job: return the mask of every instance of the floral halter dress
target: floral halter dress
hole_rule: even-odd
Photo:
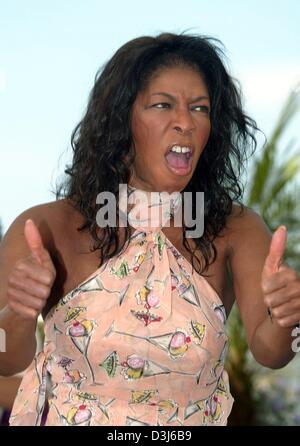
[[[58,301],[48,314],[44,322],[45,338],[43,350],[37,354],[25,373],[17,394],[10,419],[10,425],[40,425],[46,401],[49,407],[45,424],[71,426],[179,426],[226,425],[233,403],[229,388],[228,375],[224,368],[228,339],[225,328],[226,316],[222,300],[204,277],[198,274],[161,231],[171,214],[165,211],[167,204],[174,215],[178,201],[162,197],[163,193],[155,192],[156,201],[140,203],[140,219],[132,217],[129,224],[136,229],[119,254],[107,261],[84,281]],[[158,210],[159,219],[141,219],[150,208]],[[136,204],[135,196],[140,190],[130,187],[126,195],[129,202]]]

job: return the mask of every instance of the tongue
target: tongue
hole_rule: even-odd
[[[188,166],[188,160],[185,154],[177,154],[173,152],[169,152],[166,156],[167,161],[170,166],[174,168],[187,168]]]

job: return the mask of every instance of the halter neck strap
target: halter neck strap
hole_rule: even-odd
[[[123,213],[127,215],[127,221],[129,225],[136,229],[141,229],[145,231],[153,231],[170,225],[170,220],[180,211],[182,198],[180,192],[174,192],[171,194],[167,192],[149,191],[142,190],[128,185],[127,188],[122,189],[119,199]],[[127,199],[127,212],[124,212],[123,206],[126,206],[126,197]]]

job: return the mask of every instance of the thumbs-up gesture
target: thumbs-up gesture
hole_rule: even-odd
[[[50,294],[56,275],[56,271],[49,253],[43,245],[42,239],[37,227],[31,219],[25,221],[24,233],[26,241],[31,254],[27,257],[19,260],[15,265],[8,277],[8,286],[7,290],[8,302],[8,307],[13,311],[25,319],[36,319],[43,309]]]
[[[283,263],[283,258],[286,245],[287,235],[285,226],[280,226],[274,233],[271,242],[270,249],[263,268],[261,284],[264,295],[264,301],[267,307],[272,320],[274,319],[281,327],[291,328],[300,323],[300,278],[296,271]]]

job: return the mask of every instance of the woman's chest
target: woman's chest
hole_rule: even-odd
[[[210,265],[206,271],[202,273],[207,281],[216,292],[224,304],[227,316],[228,316],[230,312],[235,299],[232,281],[230,263],[228,246],[227,245],[226,238],[217,238],[214,242],[217,254],[216,260]],[[169,240],[186,260],[192,265],[192,254],[186,247],[180,237],[174,233],[173,235],[170,230],[164,231],[166,236]],[[198,270],[204,266],[204,259],[199,250],[196,250],[194,254],[194,265]],[[187,242],[192,251],[196,246],[195,242],[189,238]],[[198,263],[196,259],[198,259],[200,263]]]
[[[74,232],[72,240],[65,239],[60,241],[60,248],[56,260],[57,278],[44,311],[44,316],[55,305],[60,298],[70,292],[100,267],[99,251],[91,252],[93,241],[89,234],[77,233]],[[221,239],[217,238],[215,242],[217,253],[216,261],[205,270],[205,278],[217,293],[223,302],[228,316],[234,301],[234,295],[230,276],[228,254],[226,247],[226,243]],[[190,264],[192,263],[191,252],[185,247],[180,233],[172,228],[163,228],[163,232],[169,241]],[[192,239],[188,239],[188,244],[192,249],[195,245]],[[196,251],[195,256],[203,263],[200,252]],[[194,258],[194,266],[199,267],[198,262]],[[111,245],[109,252],[114,251]]]

